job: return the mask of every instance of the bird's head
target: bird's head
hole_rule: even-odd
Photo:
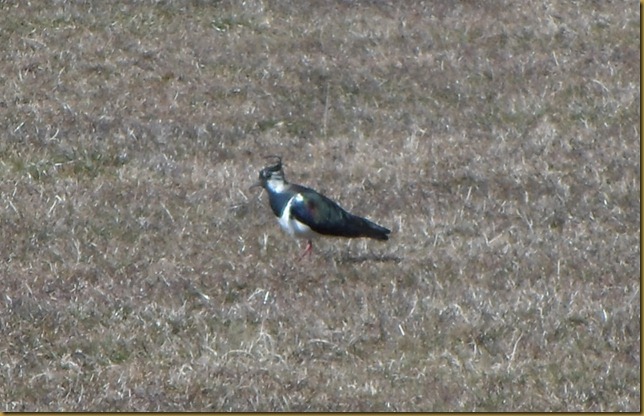
[[[267,158],[275,159],[275,163],[262,169],[259,173],[259,180],[251,186],[251,188],[260,186],[266,189],[270,189],[277,192],[280,192],[281,188],[286,184],[282,167],[282,161],[280,156],[267,156]]]

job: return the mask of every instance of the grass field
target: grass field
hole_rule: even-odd
[[[634,4],[603,1],[488,2],[282,1],[0,1],[0,174],[1,232],[0,411],[192,410],[387,411],[640,411],[640,13]],[[390,241],[327,239],[317,241],[312,258],[293,263],[303,245],[282,233],[260,189],[248,190],[271,153],[283,155],[287,179],[318,189],[346,208],[392,229]]]

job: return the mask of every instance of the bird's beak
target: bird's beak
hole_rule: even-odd
[[[261,187],[262,185],[261,181],[258,181],[254,183],[254,184],[249,187],[249,190],[253,190],[252,189],[257,187]]]

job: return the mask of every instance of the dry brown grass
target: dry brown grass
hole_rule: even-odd
[[[640,308],[639,13],[621,2],[355,2],[187,1],[89,2],[0,2],[0,124],[2,298],[0,302],[0,398],[4,411],[99,410],[193,410],[640,411]],[[317,188],[349,208],[394,230],[389,242],[320,240],[312,259],[291,265],[300,248],[280,231],[263,195],[248,190],[268,154],[282,154],[288,179]]]

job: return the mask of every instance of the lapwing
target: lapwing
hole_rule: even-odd
[[[277,156],[269,156],[276,159],[276,164],[263,168],[259,173],[259,181],[251,187],[261,186],[268,192],[270,205],[273,212],[278,218],[281,227],[288,235],[307,240],[307,246],[299,258],[311,253],[313,248],[312,240],[320,235],[351,238],[365,237],[380,240],[388,240],[391,231],[364,218],[351,214],[327,197],[307,187],[287,182],[284,175],[281,157]]]

